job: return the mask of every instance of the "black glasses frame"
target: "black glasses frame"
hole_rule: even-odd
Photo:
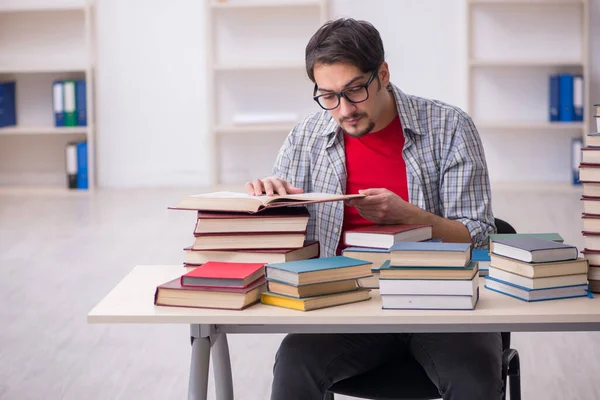
[[[371,74],[369,78],[366,83],[362,84],[355,85],[343,91],[335,93],[335,92],[316,95],[318,88],[317,84],[315,84],[313,95],[313,100],[316,101],[319,106],[325,110],[332,110],[339,107],[341,101],[341,97],[343,97],[349,102],[354,104],[361,103],[369,99],[369,93],[368,89],[370,85],[376,76],[378,71],[377,67]],[[355,101],[351,100],[347,95],[346,92],[351,90],[355,90],[358,88],[364,88],[367,94],[365,100]],[[334,94],[337,98],[337,102],[336,106],[332,107],[325,107],[320,103],[319,99],[323,96],[330,96]]]

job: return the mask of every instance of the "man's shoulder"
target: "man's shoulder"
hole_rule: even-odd
[[[420,114],[439,115],[443,115],[447,118],[458,119],[470,119],[470,117],[464,110],[459,107],[440,100],[422,97],[409,94],[405,94],[413,108]]]

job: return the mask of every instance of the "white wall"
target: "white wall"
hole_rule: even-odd
[[[205,11],[200,0],[132,0],[125,2],[117,0],[97,0],[98,64],[97,72],[98,170],[99,185],[106,187],[176,186],[202,187],[208,184],[209,165],[206,130],[205,62],[204,57],[206,38],[203,26]],[[369,20],[381,31],[393,81],[408,93],[439,99],[466,108],[466,42],[465,35],[466,17],[464,0],[331,0],[331,17],[345,16]],[[252,160],[254,171],[268,171],[283,136],[271,135],[271,143],[260,153],[254,153]],[[496,180],[504,180],[522,168],[528,168],[527,163],[513,165],[513,170],[505,170],[505,160],[492,154],[488,159]],[[596,40],[590,45],[597,48],[593,57],[592,100],[600,98],[600,54]],[[600,37],[600,0],[592,0],[592,37]],[[567,173],[558,168],[539,177],[543,180],[560,179]],[[239,151],[227,153],[230,163],[238,160],[248,149],[241,145]],[[229,170],[228,178],[243,180],[245,170]],[[505,140],[492,144],[509,149],[513,146]],[[529,146],[529,152],[536,149],[537,143],[534,139]],[[563,153],[559,152],[553,157],[564,158]],[[257,168],[255,160],[262,162]]]

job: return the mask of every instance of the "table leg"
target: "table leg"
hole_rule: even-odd
[[[190,371],[188,393],[188,400],[207,400],[208,380],[209,374],[210,352],[211,345],[209,336],[201,336],[199,332],[201,331],[200,326],[192,326],[192,346]],[[195,330],[197,330],[199,334],[194,334]]]
[[[211,337],[211,345],[213,360],[213,367],[215,379],[216,399],[219,400],[234,400],[233,390],[231,364],[227,338],[226,334],[220,333]]]

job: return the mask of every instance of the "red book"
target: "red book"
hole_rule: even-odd
[[[264,277],[264,263],[242,263],[212,262],[210,261],[181,276],[180,281],[182,286],[217,287],[243,288],[255,282],[262,277]]]
[[[427,240],[432,238],[432,225],[417,225],[401,224],[399,225],[372,225],[349,230],[345,232],[345,245],[350,246],[367,247],[388,249],[397,242],[415,242]]]

